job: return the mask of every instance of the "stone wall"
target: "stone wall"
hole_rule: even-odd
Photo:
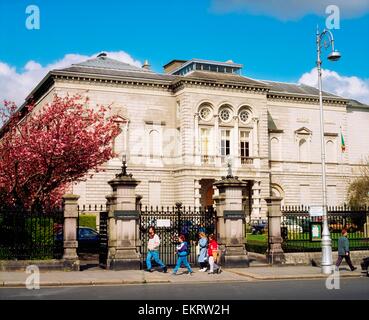
[[[289,264],[296,265],[300,264],[305,265],[320,265],[321,259],[321,252],[303,252],[299,253],[284,253],[285,259],[285,264]],[[354,251],[350,252],[352,263],[360,269],[360,264],[363,258],[369,257],[369,249],[364,251]],[[332,255],[334,265],[338,256],[337,252],[333,252]],[[345,266],[347,265],[344,260],[340,266]]]

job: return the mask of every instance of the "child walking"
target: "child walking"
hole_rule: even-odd
[[[220,273],[221,272],[221,268],[216,263],[216,259],[218,255],[218,244],[215,238],[215,235],[210,233],[209,238],[208,255],[209,259],[210,271],[209,270],[208,274]]]
[[[185,240],[185,236],[181,234],[178,238],[179,242],[179,244],[176,249],[176,253],[178,254],[178,258],[177,263],[174,269],[172,274],[175,275],[176,275],[179,268],[181,267],[181,266],[183,262],[184,266],[188,269],[190,276],[193,272],[193,270],[191,268],[187,259],[188,251],[188,245],[186,241]]]

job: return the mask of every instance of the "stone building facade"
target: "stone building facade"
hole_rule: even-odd
[[[211,206],[214,192],[213,182],[226,174],[227,160],[232,163],[233,173],[248,184],[243,193],[245,212],[255,217],[264,216],[266,211],[265,197],[272,195],[282,196],[284,205],[317,204],[321,202],[321,173],[319,111],[318,90],[309,86],[251,79],[241,75],[242,66],[231,61],[221,62],[202,60],[174,60],[164,66],[163,75],[150,70],[147,64],[140,68],[111,59],[102,53],[96,58],[63,69],[51,71],[32,92],[27,99],[34,99],[39,107],[51,101],[54,94],[61,95],[79,93],[89,97],[91,105],[111,105],[111,114],[118,115],[121,132],[114,142],[114,149],[119,156],[104,165],[105,171],[95,174],[93,178],[73,186],[72,192],[79,195],[79,204],[104,204],[111,187],[107,183],[121,168],[122,155],[126,155],[129,171],[141,182],[136,191],[142,195],[142,205],[171,206],[178,200],[186,206]],[[348,181],[359,174],[360,165],[369,152],[369,106],[324,92],[323,97],[325,112],[325,141],[327,156],[327,172],[328,204],[339,205],[345,203]],[[345,139],[346,151],[341,151],[341,133]]]

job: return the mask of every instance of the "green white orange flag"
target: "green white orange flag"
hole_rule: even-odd
[[[342,133],[342,129],[341,131],[341,148],[342,152],[345,152],[346,148],[343,135]]]

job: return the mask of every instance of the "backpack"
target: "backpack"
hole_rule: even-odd
[[[190,245],[187,241],[186,243],[187,247],[187,255],[190,255],[191,253],[191,243]]]

